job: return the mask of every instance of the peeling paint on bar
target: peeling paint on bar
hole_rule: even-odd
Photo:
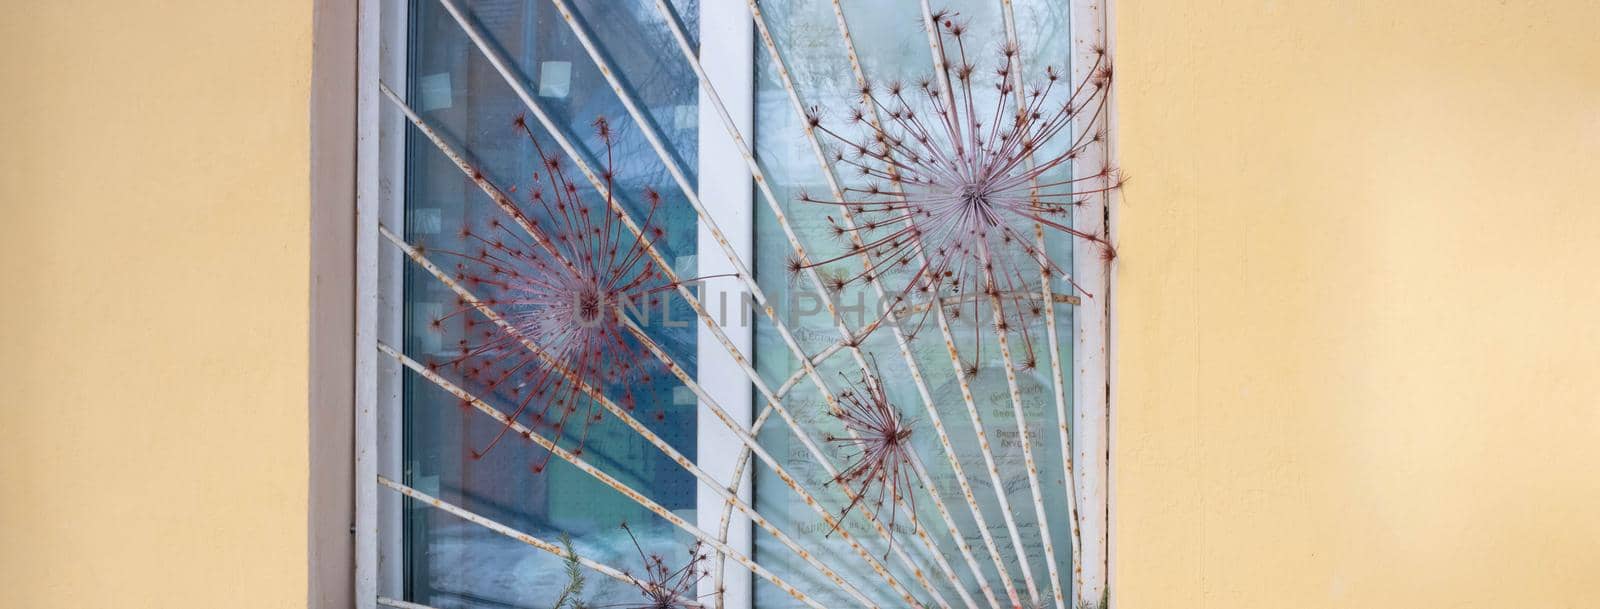
[[[751,460],[752,450],[746,445],[741,451],[731,478],[732,482],[728,489],[730,493],[737,494],[744,479],[744,472]],[[730,528],[733,506],[732,502],[726,502],[721,516],[718,529],[720,537],[726,539]],[[769,419],[773,411],[770,407],[764,407],[756,419],[751,429],[751,435],[759,437],[759,433]],[[714,589],[722,591],[725,578],[725,560],[717,560],[714,573]],[[717,609],[723,609],[723,595],[719,593],[716,598]]]

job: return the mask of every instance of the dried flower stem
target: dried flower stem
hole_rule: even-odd
[[[854,500],[841,511],[841,517],[856,508],[881,512],[886,506],[889,511],[889,527],[893,529],[901,500],[907,502],[907,511],[916,514],[910,463],[912,427],[889,397],[875,366],[854,381],[847,380],[848,387],[839,394],[844,410],[834,415],[849,433],[847,438],[829,435],[824,438],[831,443],[855,451],[853,463],[832,482],[856,487]]]
[[[479,28],[468,19],[454,0],[439,0],[441,4],[456,22],[474,45],[512,90],[545,131],[592,186],[607,200],[617,217],[635,238],[644,239],[642,229],[619,200],[611,196],[611,191],[589,166],[582,155],[534,98],[523,81],[516,74],[499,51],[485,39]],[[650,256],[666,279],[693,310],[712,335],[747,375],[756,375],[752,366],[701,303],[692,289],[676,275],[671,265],[656,247],[646,247],[646,253]],[[727,253],[732,250],[723,234],[713,227],[712,233]],[[770,319],[775,316],[774,309],[765,303],[763,294],[760,301],[763,311]],[[741,265],[737,265],[747,286],[751,284],[748,273]],[[697,213],[704,219],[704,210],[699,206],[697,198],[691,198]],[[397,97],[390,96],[392,100],[403,105]],[[808,371],[814,375],[816,369],[808,366]]]
[[[705,573],[700,566],[707,558],[702,552],[702,544],[697,542],[688,550],[689,557],[686,563],[676,568],[669,567],[665,559],[657,554],[647,554],[639,544],[630,527],[625,522],[623,526],[644,564],[645,578],[635,585],[648,603],[631,609],[684,609],[701,607],[694,592]]]

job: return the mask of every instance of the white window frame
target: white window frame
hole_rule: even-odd
[[[360,0],[358,4],[356,217],[355,438],[355,608],[418,607],[403,600],[402,496],[379,487],[378,476],[401,480],[401,367],[376,349],[379,342],[401,345],[400,325],[402,253],[379,242],[378,225],[402,227],[406,120],[384,102],[377,86],[380,80],[397,91],[406,91],[407,0]],[[1112,276],[1090,244],[1078,240],[1074,248],[1075,280],[1092,293],[1109,295],[1080,304],[1074,316],[1074,459],[1078,469],[1087,598],[1097,598],[1109,584],[1108,469],[1110,374],[1109,306]],[[755,47],[752,22],[743,1],[703,0],[699,20],[702,64],[742,133],[752,134]],[[753,244],[753,191],[748,174],[721,169],[741,166],[743,159],[709,104],[700,104],[698,188],[705,203],[741,257],[749,261]],[[751,389],[741,375],[702,374],[697,380],[733,417],[753,418]],[[1110,42],[1108,0],[1073,1],[1072,16],[1074,48],[1087,48],[1094,39]],[[703,326],[697,343],[700,372],[733,367],[733,360]],[[702,407],[696,435],[701,446],[737,446],[737,438]],[[698,464],[723,481],[731,476],[739,451],[701,451]],[[697,493],[698,525],[709,530],[718,526],[724,501],[710,493]],[[725,583],[728,608],[748,609],[752,602],[751,578],[731,576]],[[1102,200],[1080,208],[1073,218],[1077,226],[1093,229],[1115,221]],[[728,544],[748,554],[752,540],[749,520],[735,512]],[[721,256],[699,255],[697,273],[702,276],[731,272],[731,265]],[[747,357],[751,353],[752,328],[730,326],[724,330]],[[698,251],[715,252],[719,248],[702,227]],[[1077,165],[1099,169],[1104,158],[1091,154]],[[738,293],[734,285],[718,286],[713,279],[706,289]],[[740,499],[750,500],[749,478],[740,487]],[[1107,124],[1115,143],[1115,104]]]

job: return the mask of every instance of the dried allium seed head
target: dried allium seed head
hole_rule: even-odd
[[[947,55],[946,72],[934,76],[950,86],[949,91],[925,77],[909,92],[895,85],[872,93],[849,116],[859,127],[848,128],[819,119],[814,126],[838,147],[850,147],[855,156],[834,155],[838,175],[862,175],[870,186],[845,188],[841,200],[825,200],[809,194],[802,202],[842,207],[855,222],[834,228],[861,245],[835,257],[811,261],[816,267],[861,254],[871,254],[869,267],[851,281],[890,277],[902,282],[891,288],[899,297],[917,294],[967,307],[974,322],[980,322],[979,306],[999,309],[992,312],[1003,320],[989,326],[1011,331],[1025,328],[1025,313],[1036,308],[1041,277],[1071,277],[1036,248],[1034,228],[1096,242],[1104,239],[1066,225],[1064,215],[1086,198],[1120,187],[1121,175],[1109,169],[1090,175],[1061,177],[1061,170],[1089,149],[1104,145],[1103,118],[1110,61],[1099,53],[1076,86],[1068,86],[1054,67],[1047,67],[1038,86],[1019,88],[1011,60],[1019,50],[1013,45],[1002,45],[991,83],[980,84],[961,37],[967,26],[950,11],[935,13],[941,51]],[[850,129],[866,129],[866,138],[849,138]],[[993,99],[993,106],[984,105],[984,95]],[[917,310],[940,311],[928,305]]]
[[[1116,250],[1110,243],[1102,243],[1099,252],[1099,257],[1102,262],[1109,263],[1115,259],[1118,255]]]
[[[630,527],[624,522],[622,527],[634,545],[643,564],[642,577],[624,572],[634,579],[635,583],[646,602],[638,605],[619,605],[628,609],[688,609],[702,607],[697,600],[697,587],[701,579],[708,575],[703,565],[708,559],[700,542],[696,542],[689,546],[686,560],[680,564],[676,561],[669,563],[667,558],[659,554],[645,552]]]
[[[650,355],[627,333],[620,307],[641,308],[658,292],[673,287],[647,254],[652,242],[664,234],[647,219],[637,237],[611,209],[613,132],[604,118],[594,121],[595,133],[607,148],[604,203],[586,203],[558,160],[548,156],[523,119],[514,122],[533,144],[546,171],[535,173],[524,203],[506,211],[510,221],[490,220],[483,229],[461,228],[461,251],[439,250],[458,259],[452,274],[479,298],[477,305],[458,299],[456,311],[429,322],[439,328],[449,319],[459,319],[463,336],[453,357],[431,364],[454,372],[477,393],[513,403],[509,417],[553,439],[573,437],[580,455],[592,423],[601,419],[600,407],[584,389],[618,394],[609,396],[628,411],[636,407],[631,385],[649,376],[640,366]],[[511,428],[509,424],[472,455],[478,458],[496,446]],[[647,190],[645,197],[652,218],[660,203],[659,196]],[[504,323],[484,323],[482,309],[495,313]],[[550,456],[547,452],[532,469],[542,471]]]
[[[851,491],[852,499],[841,511],[835,530],[852,510],[864,504],[875,516],[889,510],[889,530],[893,530],[899,506],[905,505],[908,513],[915,517],[911,467],[912,449],[911,444],[912,428],[889,399],[878,374],[877,367],[875,363],[856,381],[847,381],[849,387],[838,395],[840,410],[830,414],[842,423],[846,431],[844,436],[827,436],[826,441],[851,451],[846,457],[850,465],[838,474],[830,483],[842,485]]]

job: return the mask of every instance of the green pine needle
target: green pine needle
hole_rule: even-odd
[[[585,585],[585,580],[581,564],[572,542],[570,535],[563,533],[560,540],[564,547],[566,554],[564,558],[566,575],[569,580],[551,609],[588,609],[588,604],[579,598]]]

